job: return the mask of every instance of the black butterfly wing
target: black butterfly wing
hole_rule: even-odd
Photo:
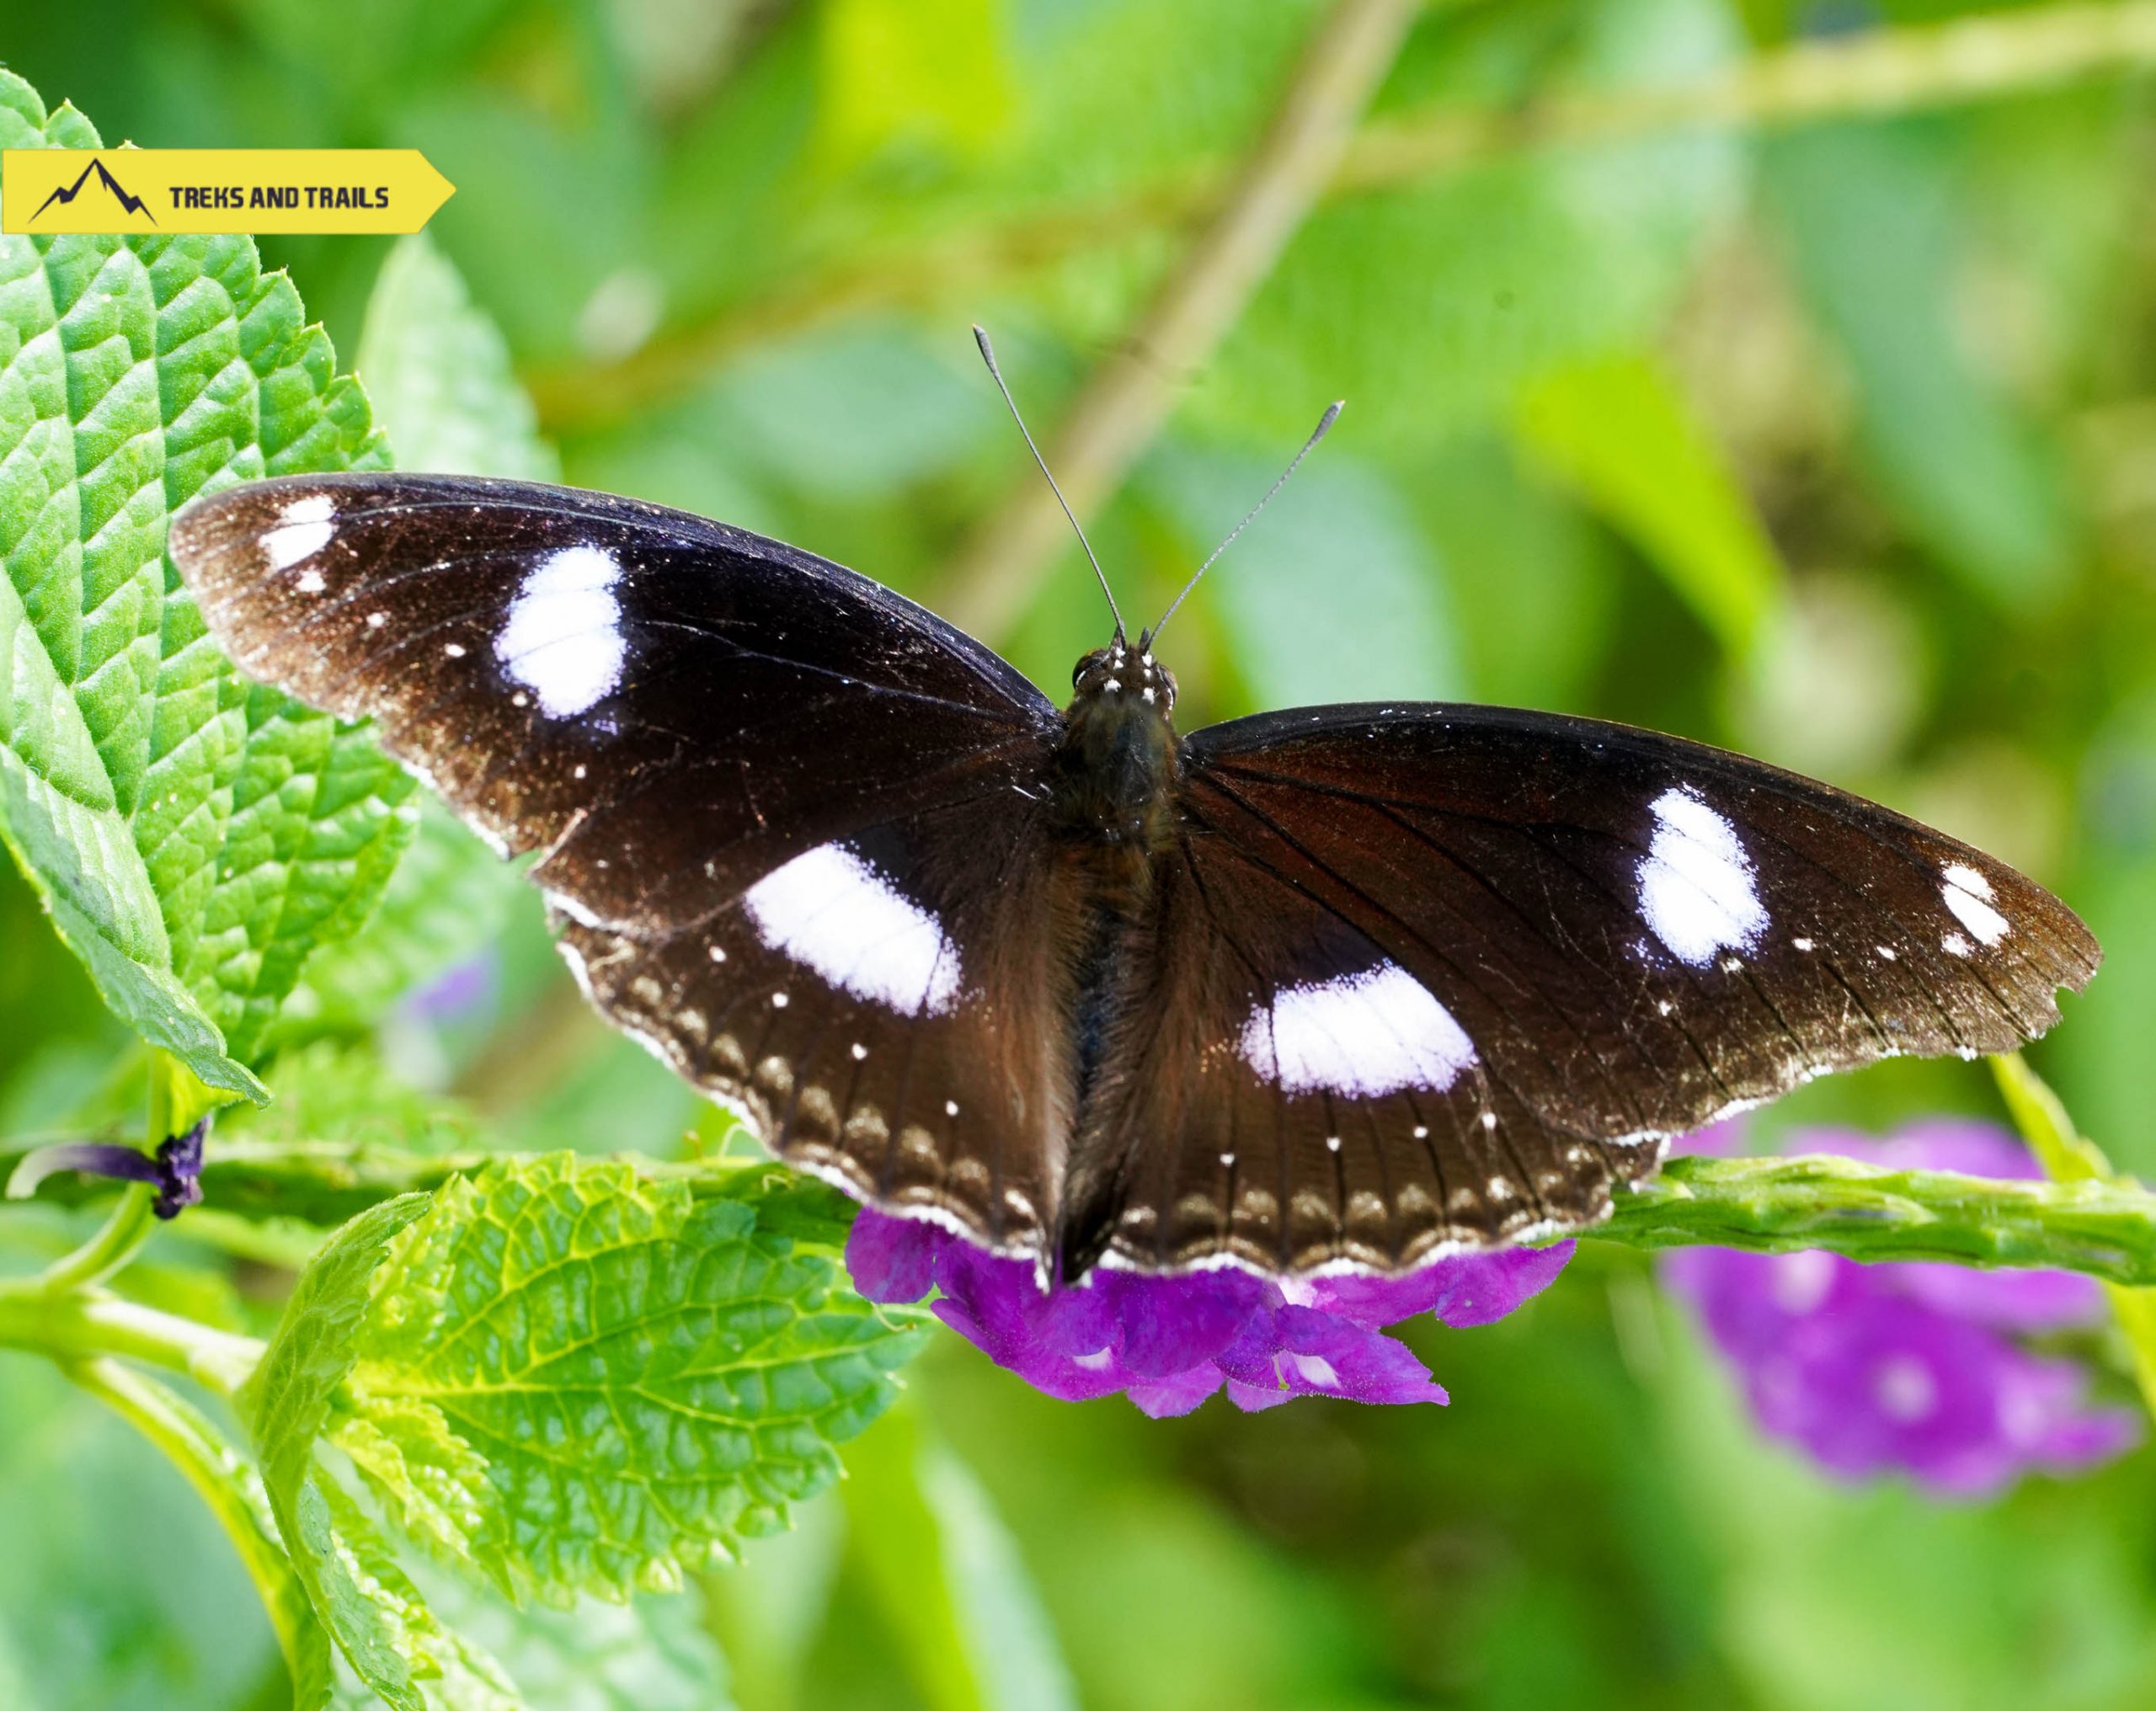
[[[537,853],[531,876],[568,921],[563,942],[600,1005],[706,1089],[742,1103],[773,1146],[873,1197],[937,1208],[989,1241],[1025,1245],[1030,1208],[1048,1207],[1047,1101],[1022,1018],[1043,1017],[1039,935],[1011,932],[1009,911],[1037,902],[1001,876],[1038,871],[1038,781],[1059,726],[1055,709],[996,655],[873,582],[797,549],[694,516],[604,495],[494,480],[398,475],[303,477],[255,483],[199,501],[174,521],[171,548],[214,633],[243,668],[339,715],[376,718],[384,743],[507,853]]]
[[[1221,1252],[1275,1269],[1344,1260],[1389,1270],[1441,1249],[1589,1224],[1606,1210],[1611,1183],[1650,1171],[1668,1138],[1822,1074],[1896,1056],[2011,1050],[2056,1021],[2055,989],[2084,985],[2100,959],[2094,938],[2065,905],[2002,863],[1881,808],[1764,764],[1682,740],[1591,721],[1469,706],[1309,708],[1198,731],[1185,744],[1181,849],[1162,875],[1154,963],[1133,977],[1129,1024],[1079,1156],[1091,1162],[1071,1239],[1139,1266],[1177,1266]]]
[[[961,801],[879,824],[806,850],[693,924],[653,933],[565,920],[559,943],[587,993],[604,1012],[708,1095],[741,1109],[773,1151],[871,1203],[931,1217],[998,1250],[1037,1257],[1054,1213],[1070,1111],[1059,974],[1038,921],[1052,911],[1052,876],[1032,800],[1006,789],[1001,797]]]

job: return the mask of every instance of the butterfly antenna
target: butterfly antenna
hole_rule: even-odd
[[[986,330],[976,322],[972,329],[981,354],[1039,468],[1075,533],[1094,570],[1115,621],[1115,641],[1119,644],[1125,640],[1124,625],[1109,584],[1079,522],[1062,493],[1024,423],[1010,389],[1002,377]]]
[[[1344,400],[1336,401],[1327,408],[1310,436],[1271,488],[1186,583],[1160,621],[1141,635],[1141,648],[1150,648],[1208,569],[1217,561],[1281,490],[1305,459],[1331,429],[1344,409]]]

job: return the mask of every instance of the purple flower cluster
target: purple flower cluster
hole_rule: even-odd
[[[1028,1261],[996,1257],[931,1224],[862,1210],[853,1226],[846,1259],[857,1288],[872,1301],[913,1302],[936,1290],[935,1314],[996,1362],[1052,1397],[1075,1401],[1120,1392],[1152,1417],[1187,1414],[1224,1386],[1236,1406],[1254,1412],[1301,1395],[1329,1395],[1370,1403],[1446,1402],[1446,1394],[1412,1352],[1380,1329],[1425,1312],[1454,1327],[1487,1324],[1508,1314],[1550,1282],[1570,1258],[1573,1244],[1446,1258],[1398,1279],[1348,1277],[1267,1281],[1232,1268],[1159,1277],[1096,1267],[1079,1285],[1043,1291]]]
[[[2089,1405],[2084,1371],[2073,1361],[2031,1353],[2016,1337],[2100,1324],[2106,1303],[2093,1280],[2058,1271],[1976,1270],[1948,1264],[1864,1264],[1821,1251],[1767,1255],[1702,1247],[1674,1252],[1662,1261],[1663,1280],[1693,1303],[1717,1346],[1739,1370],[1753,1411],[1764,1431],[1799,1446],[1827,1471],[1851,1480],[1901,1469],[1940,1495],[1972,1496],[1999,1491],[2030,1469],[2065,1473],[2116,1457],[2139,1437],[2135,1413]],[[2039,1175],[2033,1159],[2013,1136],[1985,1123],[1945,1120],[1916,1124],[1885,1140],[1843,1130],[1811,1129],[1792,1134],[1789,1150],[1837,1154],[1891,1168],[1941,1170],[2005,1179]]]

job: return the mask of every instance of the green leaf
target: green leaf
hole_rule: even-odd
[[[357,1032],[374,1028],[395,1001],[484,951],[498,939],[523,886],[520,875],[431,797],[420,803],[417,835],[392,877],[376,913],[356,934],[312,958],[278,1021],[280,1040],[326,1031]]]
[[[875,1309],[851,1292],[835,1261],[761,1229],[750,1200],[695,1201],[683,1181],[646,1180],[628,1165],[558,1154],[503,1165],[440,1190],[426,1213],[395,1237],[374,1282],[335,1436],[419,1532],[476,1564],[517,1601],[677,1587],[683,1572],[786,1522],[787,1506],[825,1489],[839,1472],[834,1445],[853,1436],[890,1403],[893,1371],[920,1346],[919,1314]]]
[[[559,479],[558,460],[538,434],[533,406],[515,379],[508,346],[494,322],[476,306],[460,273],[424,232],[399,240],[386,259],[368,305],[355,370],[365,378],[377,419],[388,434],[400,469],[549,481]]]
[[[396,1655],[409,1660],[414,1682],[419,1684],[428,1711],[529,1711],[502,1665],[477,1640],[441,1619],[366,1514],[348,1494],[326,1479],[322,1485],[340,1558],[365,1591]]]
[[[850,1527],[849,1547],[863,1568],[879,1612],[906,1658],[921,1698],[936,1711],[1063,1711],[1077,1704],[1075,1686],[1014,1541],[971,1469],[931,1435],[913,1411],[901,1409],[886,1419],[850,1454],[844,1493]]]
[[[430,1608],[451,1630],[485,1650],[514,1686],[520,1711],[729,1711],[727,1663],[701,1625],[696,1600],[680,1596],[641,1597],[622,1605],[585,1597],[568,1609],[514,1608],[452,1574],[421,1563],[414,1572]]]
[[[357,383],[336,375],[331,348],[282,275],[264,275],[248,239],[0,237],[0,833],[114,1010],[211,1086],[259,1098],[248,1064],[312,949],[350,934],[378,895],[410,830],[409,782],[361,733],[241,680],[211,644],[191,599],[163,559],[168,515],[195,493],[262,475],[378,463],[384,450]],[[47,116],[30,86],[0,71],[0,147],[98,147],[97,133],[70,108]]]
[[[1913,532],[1978,591],[2024,605],[2057,593],[2069,572],[2073,528],[2059,453],[1977,366],[1940,306],[1956,298],[1967,213],[1957,189],[1950,136],[1929,120],[1820,128],[1773,141],[1763,153],[1763,184],[1787,234],[1795,275],[1822,324],[1839,346],[1856,383],[1861,440],[1883,495]]]
[[[851,164],[887,147],[939,145],[958,151],[975,151],[995,139],[1010,120],[1013,92],[1001,45],[1002,0],[836,0],[821,9],[819,116],[823,147],[835,164]]]
[[[367,1541],[355,1542],[340,1528],[331,1489],[317,1468],[315,1445],[328,1419],[333,1397],[354,1364],[357,1331],[370,1304],[369,1284],[394,1238],[427,1207],[427,1197],[412,1194],[384,1202],[351,1221],[326,1245],[299,1280],[262,1362],[243,1394],[272,1510],[296,1574],[318,1616],[360,1678],[396,1711],[424,1711],[415,1682],[416,1657],[408,1639],[410,1617],[366,1563]],[[295,1686],[320,1692],[301,1711],[317,1711],[328,1682],[302,1681]]]
[[[2002,1095],[2017,1128],[2041,1165],[2047,1175],[2061,1183],[2117,1181],[2117,1175],[2100,1147],[2079,1134],[2063,1104],[2017,1053],[1989,1059]],[[2156,1417],[2156,1288],[2129,1287],[2106,1282],[2104,1287],[2118,1324],[2132,1351],[2135,1373],[2144,1404]]]
[[[1555,371],[1526,388],[1520,402],[1518,429],[1528,452],[1629,536],[1735,659],[1745,659],[1785,592],[1782,563],[1734,472],[1705,434],[1660,363],[1648,355],[1625,354]]]
[[[0,1703],[13,1711],[57,1711],[91,1706],[100,1711],[225,1711],[247,1703],[250,1684],[278,1668],[276,1638],[245,1569],[209,1504],[179,1476],[178,1469],[48,1362],[11,1355],[0,1375],[0,1534],[11,1543],[0,1554],[0,1654],[14,1653],[26,1685],[20,1692],[0,1664]]]

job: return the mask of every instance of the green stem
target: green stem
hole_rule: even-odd
[[[206,1206],[184,1213],[173,1228],[183,1235],[202,1209],[255,1221],[281,1220],[296,1246],[300,1225],[332,1229],[379,1202],[408,1192],[432,1191],[457,1175],[472,1176],[505,1155],[477,1149],[446,1153],[417,1153],[365,1142],[259,1142],[220,1138],[201,1175]],[[838,1191],[759,1158],[708,1158],[686,1162],[660,1161],[633,1154],[617,1155],[654,1178],[683,1180],[700,1199],[755,1196],[766,1226],[819,1245],[842,1245],[851,1215]],[[58,1204],[81,1204],[111,1192],[109,1183],[64,1174],[40,1183],[36,1199]],[[25,1148],[0,1141],[0,1180]]]
[[[1620,1191],[1609,1222],[1589,1233],[1594,1238],[1649,1249],[1706,1244],[1764,1253],[1819,1248],[1865,1261],[1934,1261],[1982,1266],[2038,1267],[2077,1271],[2123,1285],[2156,1285],[2156,1196],[2131,1183],[2088,1180],[2071,1183],[1977,1178],[1948,1172],[1881,1169],[1831,1154],[1734,1159],[1678,1158],[1640,1189]]]
[[[75,1383],[124,1417],[173,1463],[208,1506],[232,1541],[263,1601],[287,1660],[297,1677],[302,1656],[318,1652],[325,1642],[281,1545],[257,1473],[198,1410],[157,1381],[107,1358],[63,1362],[63,1370]]]
[[[127,1186],[105,1223],[87,1242],[56,1261],[40,1276],[40,1287],[56,1297],[75,1289],[96,1286],[123,1269],[154,1229],[154,1190],[144,1184]]]
[[[1935,1171],[1887,1170],[1833,1155],[1675,1160],[1644,1187],[1618,1191],[1610,1220],[1590,1233],[1593,1238],[1645,1249],[1707,1244],[1769,1253],[1816,1247],[1864,1261],[1938,1261],[1988,1266],[2046,1267],[2078,1271],[2127,1286],[2156,1286],[2156,1196],[2128,1181],[1993,1181]],[[380,1201],[478,1172],[500,1156],[478,1152],[425,1155],[368,1144],[224,1143],[204,1173],[210,1203],[230,1217],[296,1218],[334,1227]],[[684,1181],[700,1198],[756,1195],[763,1215],[782,1220],[797,1239],[832,1247],[843,1242],[849,1209],[836,1192],[761,1160],[708,1159],[668,1164],[627,1155],[653,1176]],[[56,1178],[56,1198],[72,1191]]]
[[[261,1342],[93,1290],[52,1293],[34,1281],[0,1285],[0,1345],[40,1351],[66,1365],[111,1357],[129,1357],[188,1376],[220,1394],[230,1396],[245,1382],[264,1351]]]

